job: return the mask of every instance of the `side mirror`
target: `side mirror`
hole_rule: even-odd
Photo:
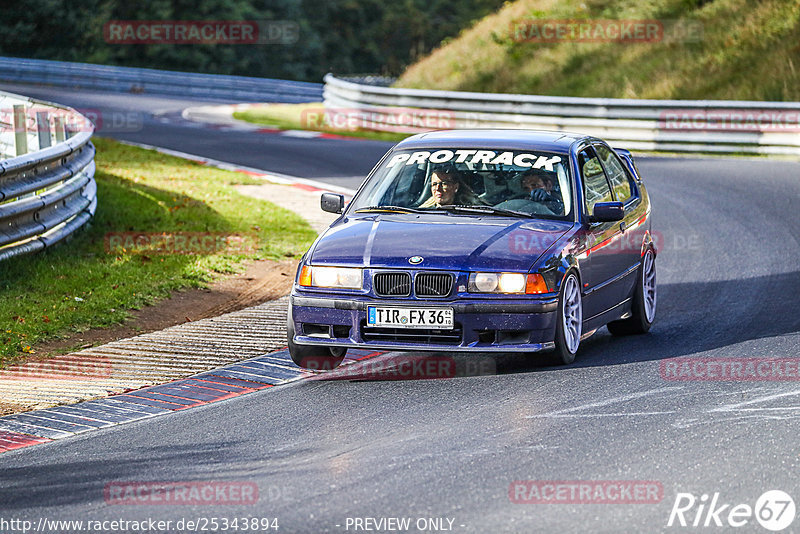
[[[618,201],[614,201],[610,202],[599,202],[594,205],[592,216],[590,218],[590,222],[608,222],[619,221],[624,218],[624,210],[623,203]]]
[[[339,194],[329,193],[322,193],[320,201],[321,209],[326,212],[341,214],[344,209],[344,196]]]

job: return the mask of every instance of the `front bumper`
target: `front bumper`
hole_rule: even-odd
[[[305,345],[394,350],[501,352],[535,352],[553,347],[558,300],[554,295],[531,298],[495,298],[446,301],[438,299],[420,300],[378,299],[360,295],[345,298],[341,295],[304,295],[295,290],[290,298],[289,320],[293,321],[296,334],[294,342],[299,345]],[[455,330],[373,328],[366,326],[366,308],[371,305],[409,307],[451,307],[454,311]]]

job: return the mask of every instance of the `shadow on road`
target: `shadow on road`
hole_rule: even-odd
[[[109,492],[109,486],[130,487],[129,496],[136,495],[136,487],[133,483],[151,485],[150,493],[142,494],[134,509],[149,510],[163,509],[166,502],[157,502],[159,485],[172,485],[186,482],[188,486],[205,484],[210,486],[242,478],[209,471],[207,467],[219,457],[220,451],[237,447],[237,441],[217,441],[181,446],[177,445],[146,447],[140,455],[133,449],[122,455],[109,455],[101,460],[87,461],[74,459],[77,453],[70,454],[71,458],[43,465],[25,465],[21,467],[4,467],[2,471],[2,486],[0,490],[0,501],[3,511],[28,510],[37,507],[45,514],[47,509],[96,503],[98,507],[104,504],[117,504]],[[142,481],[142,473],[169,472],[170,467],[180,462],[197,467],[196,473],[189,469],[178,480],[172,475],[165,475],[163,480],[154,479],[149,475],[146,481]],[[130,505],[121,505],[118,509],[122,512],[131,510]],[[192,497],[190,493],[185,493],[184,498]],[[148,459],[143,465],[142,456]]]
[[[604,327],[584,341],[577,359],[571,367],[605,366],[666,359],[706,352],[757,339],[783,336],[800,332],[800,315],[793,295],[800,294],[800,271],[740,280],[662,284],[659,288],[659,307],[654,325],[649,334],[615,338]],[[390,352],[314,377],[313,380],[418,380],[473,377],[478,376],[557,370],[553,352],[526,354],[402,353]],[[753,357],[766,355],[737,352],[725,356],[738,357]]]
[[[720,349],[748,341],[800,333],[800,315],[794,295],[800,294],[800,272],[787,273],[746,279],[715,282],[692,282],[660,285],[656,320],[650,332],[644,335],[624,337],[614,337],[604,327],[583,343],[574,367],[605,366],[680,357]],[[507,373],[534,371],[547,364],[542,358],[514,355],[498,359],[498,372]],[[743,353],[737,350],[723,356],[733,357],[752,357],[777,356],[772,354]],[[794,353],[779,356],[794,357]]]

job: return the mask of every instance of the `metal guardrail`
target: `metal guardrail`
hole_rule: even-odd
[[[328,73],[325,77],[324,104],[332,113],[361,114],[362,122],[374,130],[399,131],[404,122],[401,116],[410,117],[404,131],[413,132],[430,130],[425,123],[439,124],[439,128],[516,128],[573,131],[596,136],[632,149],[642,150],[800,155],[800,102],[651,100],[562,97],[389,88],[355,83],[337,78]]]
[[[90,141],[94,129],[90,121],[72,109],[0,91],[0,260],[41,250],[63,240],[85,224],[94,215],[97,203],[96,194],[94,148]]]
[[[29,83],[117,92],[171,95],[214,101],[237,102],[279,102],[288,103],[317,102],[322,100],[322,84],[250,77],[191,73],[150,69],[4,57],[0,57],[0,80],[10,82]]]

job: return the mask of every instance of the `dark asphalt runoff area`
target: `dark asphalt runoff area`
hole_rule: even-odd
[[[370,362],[360,380],[306,380],[150,420],[141,421],[0,455],[0,519],[50,520],[164,520],[176,532],[180,520],[204,523],[241,518],[278,518],[279,532],[769,532],[767,516],[787,518],[796,508],[765,492],[780,489],[800,504],[800,391],[797,367],[800,342],[800,257],[798,201],[800,197],[800,163],[765,159],[641,157],[637,160],[653,202],[653,225],[662,243],[657,261],[659,294],[656,321],[649,335],[614,339],[604,327],[584,342],[575,364],[565,367],[549,366],[548,355],[451,356],[474,375],[447,379],[375,380],[368,367],[394,356],[389,354]],[[351,177],[365,174],[389,145],[380,143],[296,138],[206,130],[148,120],[141,131],[118,137],[304,177]],[[103,492],[113,484],[131,482],[255,483],[259,496],[255,504],[178,504],[141,499],[120,505]],[[721,381],[671,380],[668,364],[685,358],[784,358],[795,378]],[[92,93],[68,92],[61,101],[53,88],[27,92],[81,107],[162,105],[176,111],[188,103],[136,95],[97,97]],[[569,492],[582,487],[605,491],[605,502],[575,503]],[[561,494],[541,504],[529,501],[557,486]],[[654,500],[635,497],[636,487],[657,488]],[[800,518],[795,518],[782,532],[800,532]]]

